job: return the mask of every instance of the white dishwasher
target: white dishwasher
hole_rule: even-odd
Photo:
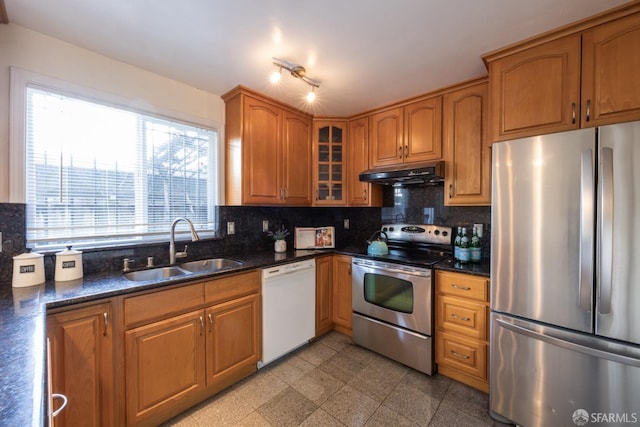
[[[262,270],[262,326],[263,330],[262,339],[262,359],[258,364],[258,369],[306,343],[315,336],[315,258],[276,266]]]

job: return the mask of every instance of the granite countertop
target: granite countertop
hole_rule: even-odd
[[[196,279],[204,279],[306,259],[333,253],[362,256],[361,248],[343,248],[339,250],[297,250],[284,253],[264,252],[236,255],[230,254],[222,257],[243,261],[242,267],[211,274],[196,274],[165,279],[159,282],[134,282],[127,280],[120,272],[85,276],[82,280],[67,282],[50,282],[37,286],[14,288],[9,285],[0,285],[0,401],[0,424],[16,426],[39,426],[45,424],[46,402],[46,330],[46,310],[135,292],[160,288]],[[438,264],[435,268],[487,276],[490,272],[487,265],[472,265],[464,266],[445,261]]]

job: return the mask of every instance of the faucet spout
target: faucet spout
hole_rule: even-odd
[[[170,259],[170,264],[174,264],[176,262],[176,258],[182,258],[187,257],[186,246],[184,252],[176,252],[175,245],[175,229],[178,222],[184,221],[188,224],[190,228],[192,241],[198,241],[199,237],[192,222],[188,219],[183,217],[179,217],[174,220],[171,226],[170,235],[169,255]]]

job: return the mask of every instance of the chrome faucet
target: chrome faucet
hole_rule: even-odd
[[[187,256],[187,244],[182,252],[176,252],[175,247],[175,230],[176,226],[179,221],[183,221],[187,222],[190,228],[191,233],[192,241],[198,241],[199,237],[196,231],[192,222],[188,219],[183,217],[179,217],[173,221],[171,228],[170,235],[169,255],[170,259],[170,264],[174,264],[176,262],[176,258],[183,258]]]

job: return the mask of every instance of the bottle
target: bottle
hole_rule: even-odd
[[[459,261],[460,259],[460,254],[459,252],[461,240],[461,227],[458,227],[456,236],[454,240],[454,260]]]
[[[470,244],[470,261],[473,263],[480,263],[481,259],[481,244],[480,239],[477,232],[477,228],[473,226],[473,233]]]
[[[470,260],[470,252],[469,243],[470,245],[469,239],[467,235],[466,227],[462,227],[462,233],[459,252],[460,258],[460,263],[468,263]]]

